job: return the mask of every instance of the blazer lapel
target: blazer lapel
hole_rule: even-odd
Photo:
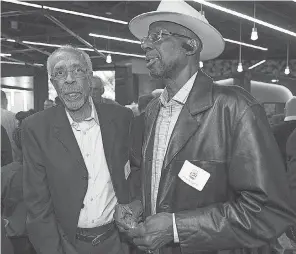
[[[64,147],[69,153],[72,158],[77,161],[80,166],[87,170],[85,165],[84,160],[77,142],[71,127],[65,111],[64,107],[59,106],[58,108],[57,106],[57,112],[54,118],[55,120],[53,123],[53,133],[55,137],[56,138],[62,143]]]
[[[96,110],[98,115],[102,137],[102,139],[104,150],[105,155],[108,167],[111,176],[112,178],[112,155],[113,147],[115,140],[114,141],[115,135],[115,130],[114,126],[113,119],[112,107],[109,107],[108,104],[102,104],[104,103],[100,104],[95,104]]]

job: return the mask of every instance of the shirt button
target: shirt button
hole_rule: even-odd
[[[94,223],[94,220],[92,220],[92,223]]]
[[[86,156],[89,157],[91,155],[87,153]]]
[[[93,201],[93,198],[89,199],[92,201]]]

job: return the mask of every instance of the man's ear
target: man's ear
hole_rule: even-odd
[[[189,55],[193,55],[197,53],[199,50],[200,52],[200,46],[201,48],[200,42],[194,39],[190,39],[188,40],[182,44],[182,46],[185,50],[186,48],[187,53],[185,54]]]

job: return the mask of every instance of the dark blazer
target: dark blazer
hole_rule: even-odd
[[[12,153],[12,149],[9,137],[8,136],[6,129],[1,125],[1,167],[6,165],[12,162],[13,160]]]
[[[287,158],[286,153],[286,145],[288,138],[292,132],[296,129],[296,120],[291,120],[293,121],[289,121],[283,122],[272,127],[273,133],[277,142],[278,145],[284,161],[286,162]]]
[[[268,243],[285,231],[288,226],[292,224],[296,217],[291,207],[284,165],[268,123],[264,108],[247,92],[238,86],[221,86],[214,84],[211,78],[199,71],[193,87],[177,121],[170,139],[163,164],[156,209],[158,213],[162,212],[175,213],[176,223],[180,243],[168,245],[160,250],[160,254],[219,253],[227,254],[260,253],[271,254]],[[155,99],[148,106],[146,110],[146,125],[143,149],[142,176],[143,201],[145,208],[145,216],[149,216],[151,212],[151,174],[156,121],[161,105],[159,99]],[[211,174],[204,188],[200,191],[190,186],[179,178],[178,174],[186,160]]]
[[[38,113],[26,119],[23,123],[23,132],[24,174],[23,178],[24,184],[24,198],[28,213],[27,228],[30,239],[38,253],[51,254],[68,253],[64,248],[69,243],[74,242],[80,212],[87,189],[88,181],[88,172],[65,111],[64,107],[57,106]],[[113,185],[119,203],[128,203],[130,199],[124,168],[129,158],[130,132],[133,115],[130,110],[121,106],[104,104],[95,105],[100,123],[105,154]]]

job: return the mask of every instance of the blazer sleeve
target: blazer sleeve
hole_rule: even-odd
[[[49,187],[47,182],[46,169],[42,155],[41,150],[36,133],[29,126],[28,122],[24,121],[22,124],[22,143],[24,160],[23,161],[23,187],[24,199],[27,210],[27,229],[29,238],[38,253],[47,254],[60,254],[64,253],[61,243],[61,237],[59,233],[57,223],[54,212]]]
[[[193,211],[184,211],[175,214],[178,233],[180,241],[180,245],[183,253],[192,253],[199,250],[215,250],[239,248],[256,248],[267,244],[286,230],[295,220],[295,214],[291,207],[291,203],[285,171],[284,164],[268,124],[264,110],[260,105],[254,105],[247,108],[234,126],[232,146],[230,153],[228,172],[229,189],[234,193],[234,197],[228,201],[222,203],[216,203],[206,207],[197,209]]]

